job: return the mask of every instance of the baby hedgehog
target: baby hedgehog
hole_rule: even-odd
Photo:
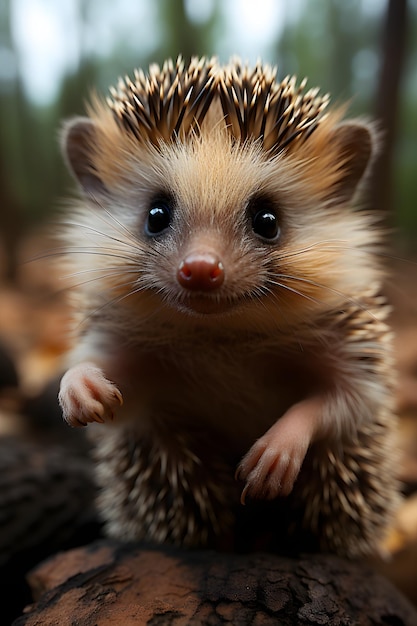
[[[194,59],[187,67],[181,59],[119,81],[105,103],[96,97],[86,118],[76,118],[65,125],[61,144],[68,164],[83,193],[65,230],[66,257],[76,282],[74,307],[79,335],[60,389],[59,398],[65,420],[73,427],[96,423],[89,428],[95,451],[100,510],[109,535],[128,540],[143,539],[189,546],[237,546],[256,529],[274,537],[275,546],[312,547],[354,557],[377,550],[398,500],[393,409],[391,333],[386,321],[389,309],[382,295],[381,236],[376,216],[353,203],[375,151],[373,127],[361,121],[342,121],[343,109],[324,113],[329,99],[290,76],[279,82],[274,68],[259,63],[253,68],[236,59],[222,67],[216,59]]]

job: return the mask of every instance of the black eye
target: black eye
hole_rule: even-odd
[[[153,202],[151,207],[149,210],[145,230],[148,235],[153,236],[158,235],[168,228],[171,222],[171,216],[172,210],[169,202],[165,200],[161,201],[157,201]]]
[[[280,229],[277,217],[274,211],[270,209],[262,209],[253,214],[252,219],[252,228],[255,233],[264,239],[269,240],[276,240],[280,233]]]

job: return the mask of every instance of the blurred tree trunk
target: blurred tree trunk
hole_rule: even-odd
[[[400,87],[403,70],[407,35],[407,0],[388,0],[382,42],[382,62],[376,96],[375,111],[375,116],[382,131],[382,150],[376,162],[371,184],[371,206],[382,211],[388,225],[392,225],[394,221],[392,202],[392,167],[394,152],[394,147],[397,129]]]
[[[193,55],[209,55],[211,51],[213,38],[213,31],[219,19],[219,4],[218,0],[214,3],[213,10],[208,20],[202,23],[198,23],[192,22],[187,12],[185,0],[162,0],[159,6],[161,22],[165,31],[165,42],[161,52],[164,57],[160,59],[161,63],[165,58],[170,57],[176,58],[180,53],[187,62]]]
[[[15,130],[21,131],[20,127],[16,122],[22,102],[23,94],[17,75],[13,80],[13,73],[0,84],[0,118],[2,122],[2,131],[0,141],[0,245],[2,249],[2,255],[3,265],[0,269],[1,278],[10,283],[15,283],[17,276],[18,245],[24,227],[23,194],[15,187],[14,168],[17,159],[16,154],[19,148],[15,147],[18,141],[12,142],[9,137],[15,136]],[[12,41],[10,22],[10,0],[0,5],[0,44],[3,49],[17,65],[17,60]]]
[[[189,59],[196,51],[197,42],[195,41],[194,32],[189,23],[188,17],[186,12],[184,0],[170,0],[170,2],[165,2],[164,14],[168,36],[169,47],[176,51],[181,52],[185,59]]]
[[[22,208],[19,200],[13,193],[6,170],[2,156],[0,156],[0,239],[3,250],[4,266],[1,270],[1,278],[11,284],[15,283],[17,279],[18,259],[18,247],[24,226],[23,223]]]

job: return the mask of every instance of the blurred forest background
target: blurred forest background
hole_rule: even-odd
[[[401,418],[401,444],[403,456],[400,470],[408,497],[399,514],[387,551],[396,558],[381,567],[417,605],[417,0],[0,0],[0,435],[20,436],[42,431],[43,443],[53,428],[61,428],[59,439],[66,441],[76,433],[63,426],[56,399],[59,373],[67,343],[68,312],[53,257],[49,256],[56,220],[64,200],[74,189],[60,155],[58,137],[62,119],[82,114],[92,88],[105,95],[119,77],[171,56],[216,55],[225,63],[234,53],[253,64],[258,58],[277,66],[279,79],[292,73],[331,94],[333,103],[350,101],[350,114],[377,120],[384,133],[384,147],[371,182],[370,206],[383,210],[392,235],[392,249],[387,258],[394,270],[388,293],[394,304],[393,324],[395,331],[400,384],[396,401]],[[11,580],[9,564],[16,554],[25,553],[25,528],[17,541],[12,532],[29,517],[18,513],[0,533],[0,561],[7,565],[0,572],[0,586],[13,585],[30,563],[26,558]],[[12,466],[0,467],[6,488]],[[0,443],[12,451],[4,436]],[[26,464],[18,462],[19,472]]]
[[[132,74],[134,68],[182,54],[186,60],[193,55],[217,55],[224,63],[235,53],[253,64],[259,58],[278,67],[278,78],[292,73],[331,94],[333,102],[350,101],[350,113],[377,120],[384,133],[384,147],[373,177],[370,194],[370,205],[383,210],[392,233],[393,257],[414,258],[417,239],[417,0],[200,0],[0,0],[0,341],[14,354],[23,384],[35,386],[46,376],[41,361],[52,374],[56,368],[56,359],[65,349],[64,311],[53,257],[33,263],[26,262],[47,252],[53,245],[45,233],[52,234],[64,200],[74,189],[61,158],[58,137],[63,119],[85,112],[85,103],[93,89],[105,95],[120,75]],[[408,276],[411,265],[402,265],[399,272]],[[412,299],[408,282],[400,289]]]
[[[17,279],[22,246],[29,233],[50,221],[70,186],[59,152],[57,136],[62,119],[83,112],[85,100],[93,87],[104,94],[120,75],[131,74],[133,68],[181,54],[187,59],[193,54],[218,55],[223,62],[236,53],[253,63],[258,57],[278,67],[278,76],[283,77],[289,73],[308,77],[310,86],[319,86],[337,102],[351,100],[351,113],[381,119],[386,130],[388,163],[376,182],[375,204],[388,211],[401,245],[412,251],[417,237],[417,0],[395,0],[391,3],[381,0],[166,0],[2,0],[0,7],[0,188],[1,277],[11,280]]]

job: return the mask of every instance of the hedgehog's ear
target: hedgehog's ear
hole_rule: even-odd
[[[374,131],[365,123],[354,121],[342,123],[335,128],[333,137],[331,141],[335,147],[337,160],[340,165],[338,169],[338,178],[333,187],[332,186],[331,198],[338,202],[347,203],[351,201],[367,169],[373,155],[375,144]]]
[[[61,146],[68,167],[70,171],[79,183],[84,192],[91,197],[99,197],[107,194],[107,190],[103,182],[100,178],[94,165],[93,159],[96,146],[97,136],[97,132],[94,122],[88,118],[80,117],[69,121],[64,126],[61,138]]]

